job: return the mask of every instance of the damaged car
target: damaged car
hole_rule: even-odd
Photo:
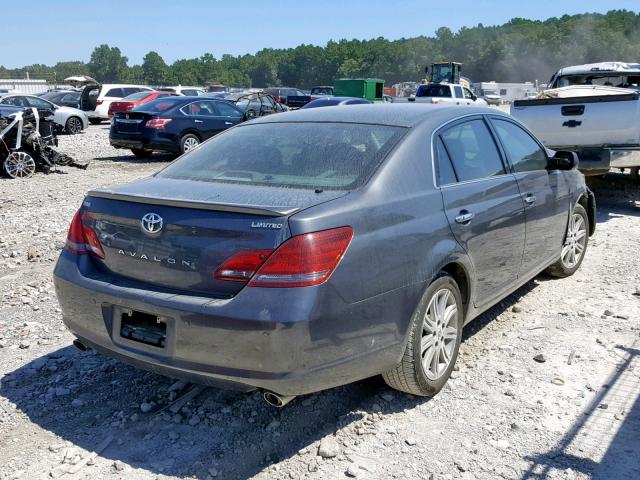
[[[248,391],[262,388],[266,402],[281,407],[294,397],[381,374],[391,387],[415,395],[434,395],[443,388],[456,363],[464,325],[545,270],[558,277],[568,277],[579,269],[595,226],[595,202],[572,152],[548,152],[524,126],[508,115],[488,108],[394,104],[305,109],[254,119],[218,135],[146,179],[89,192],[71,222],[67,242],[54,270],[54,282],[64,321],[80,348],[91,348],[141,368],[200,383]]]

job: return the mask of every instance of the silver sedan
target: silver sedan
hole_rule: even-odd
[[[31,107],[40,110],[51,110],[54,114],[54,122],[58,128],[69,134],[78,134],[88,127],[89,121],[85,112],[75,108],[64,106],[60,106],[39,97],[30,95],[8,95],[0,100],[0,104],[7,104],[22,107]]]

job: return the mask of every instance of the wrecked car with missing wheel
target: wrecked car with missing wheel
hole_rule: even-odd
[[[549,152],[522,124],[505,114],[487,108],[394,104],[310,109],[259,118],[223,132],[150,177],[124,185],[90,191],[71,222],[67,242],[54,270],[54,282],[64,321],[82,348],[92,348],[138,367],[200,383],[248,391],[262,388],[269,403],[282,406],[294,397],[381,374],[391,387],[417,395],[434,395],[444,386],[456,362],[464,325],[544,270],[561,278],[571,275],[579,268],[595,228],[595,200],[577,166],[574,152]]]
[[[87,164],[78,164],[72,158],[57,150],[58,143],[54,127],[52,111],[18,107],[6,105],[0,105],[0,162],[3,174],[11,178],[27,178],[32,176],[37,169],[47,173],[59,166],[70,165],[85,169]]]

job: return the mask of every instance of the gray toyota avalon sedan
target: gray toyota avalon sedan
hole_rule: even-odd
[[[433,395],[442,388],[454,366],[465,324],[544,270],[562,278],[578,270],[595,227],[595,201],[577,168],[574,153],[547,151],[526,128],[506,114],[486,108],[391,104],[303,110],[265,117],[234,127],[187,153],[151,177],[120,186],[90,191],[72,220],[67,242],[55,269],[55,285],[66,323],[81,348],[92,348],[136,366],[200,383],[244,390],[263,389],[272,404],[283,405],[293,397],[380,374],[392,388],[418,395]]]

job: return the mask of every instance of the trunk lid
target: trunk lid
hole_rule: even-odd
[[[113,116],[113,127],[117,133],[130,134],[140,133],[146,125],[147,121],[153,118],[157,118],[157,116],[150,113],[142,112],[130,112],[116,111]]]
[[[128,185],[89,192],[83,206],[90,216],[90,225],[95,231],[105,253],[104,259],[92,257],[93,266],[102,272],[173,290],[221,298],[229,298],[242,289],[245,282],[217,280],[213,274],[229,257],[243,250],[273,250],[289,237],[288,217],[301,209],[345,195],[346,191],[315,193],[311,190],[299,190],[212,183],[151,177]],[[143,216],[155,213],[151,220],[161,219],[162,225],[158,232],[151,233],[143,228]]]

